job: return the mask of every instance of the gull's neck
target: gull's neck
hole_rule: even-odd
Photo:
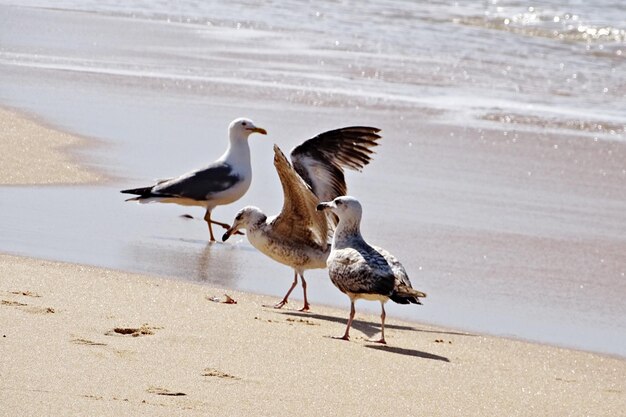
[[[246,167],[250,170],[251,169],[250,154],[250,150],[247,137],[238,136],[234,133],[230,133],[229,138],[229,145],[224,154],[220,158],[219,160],[226,162],[232,165],[236,165],[242,168]]]
[[[340,218],[340,219],[335,231],[332,244],[332,250],[350,247],[361,243],[365,243],[360,231],[360,217],[351,217],[349,218]]]

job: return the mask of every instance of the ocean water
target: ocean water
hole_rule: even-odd
[[[4,48],[0,57],[14,64],[125,76],[164,78],[192,89],[201,89],[212,83],[257,89],[269,94],[278,94],[291,101],[320,106],[338,104],[345,106],[424,107],[450,111],[450,117],[473,118],[522,125],[543,125],[546,119],[572,128],[623,139],[626,80],[624,65],[626,50],[626,4],[616,0],[544,2],[508,1],[457,2],[367,1],[356,3],[345,1],[282,1],[278,2],[234,1],[227,4],[211,1],[4,1],[0,4],[66,9],[188,27],[185,36],[193,36],[180,42],[166,34],[152,38],[153,32],[134,30],[123,34],[129,55],[113,57],[105,52],[94,55],[80,33],[56,55]],[[19,10],[8,9],[5,21]],[[143,49],[133,52],[132,44]]]
[[[227,223],[242,206],[254,203],[271,215],[281,209],[282,193],[271,162],[274,141],[286,150],[319,132],[349,124],[381,126],[384,138],[373,163],[361,174],[348,174],[350,190],[365,206],[363,230],[365,238],[394,252],[404,263],[416,287],[430,294],[419,310],[390,305],[391,315],[465,329],[626,356],[626,181],[626,5],[616,1],[491,1],[487,2],[335,1],[233,2],[187,1],[0,1],[0,104],[23,110],[59,128],[98,140],[99,145],[73,154],[89,166],[106,172],[113,180],[102,186],[0,187],[0,251],[170,276],[280,296],[291,282],[291,271],[258,254],[242,237],[226,244],[208,245],[206,228],[201,221],[180,219],[185,212],[201,218],[201,211],[173,206],[124,204],[118,190],[202,166],[222,154],[227,124],[234,118],[245,114],[270,131],[269,138],[251,137],[255,178],[249,193],[238,203],[216,209],[215,217]],[[309,272],[312,304],[347,305],[347,299],[332,287],[323,270]],[[376,312],[376,305],[356,306]]]

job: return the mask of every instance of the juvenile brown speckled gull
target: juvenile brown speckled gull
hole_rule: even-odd
[[[344,168],[360,170],[370,162],[373,148],[381,137],[377,133],[380,129],[369,127],[348,127],[326,132],[304,142],[291,151],[292,166],[279,148],[274,145],[274,163],[280,179],[284,194],[284,202],[281,212],[276,216],[269,218],[257,207],[246,207],[239,211],[231,227],[223,236],[223,241],[239,229],[246,229],[248,239],[253,246],[271,258],[294,269],[294,280],[287,293],[274,308],[281,308],[288,302],[288,298],[298,281],[298,275],[301,279],[304,296],[304,305],[301,311],[308,311],[310,307],[307,297],[304,270],[326,267],[326,260],[330,252],[330,240],[336,221],[335,216],[317,212],[316,207],[320,201],[334,198],[347,192],[344,174]]]
[[[337,197],[333,201],[321,203],[317,206],[317,211],[330,211],[339,217],[339,222],[334,233],[331,252],[327,260],[330,278],[334,285],[349,297],[351,302],[351,310],[345,333],[340,339],[349,340],[349,332],[355,313],[355,303],[356,299],[376,300],[381,302],[381,338],[375,342],[386,344],[384,333],[385,312],[384,305],[389,299],[400,304],[421,304],[419,297],[426,297],[425,293],[413,289],[405,269],[399,261],[390,253],[382,248],[370,246],[363,238],[360,232],[360,224],[362,213],[361,204],[354,198],[349,196]]]

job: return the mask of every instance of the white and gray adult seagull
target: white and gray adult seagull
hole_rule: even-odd
[[[212,224],[216,224],[227,229],[229,225],[211,219],[211,212],[216,206],[229,204],[241,198],[247,191],[251,183],[252,173],[248,140],[249,135],[253,133],[267,134],[266,130],[256,126],[251,120],[244,118],[237,118],[229,124],[229,145],[224,154],[214,162],[206,167],[187,173],[175,178],[158,181],[155,185],[139,188],[122,190],[121,193],[134,194],[138,196],[125,200],[146,203],[154,202],[173,203],[189,206],[201,206],[206,208],[204,219],[207,222],[211,241],[215,241],[212,229]]]
[[[280,308],[288,302],[288,298],[298,281],[298,275],[301,279],[304,296],[304,305],[301,311],[309,310],[304,273],[307,269],[326,268],[326,260],[330,252],[330,238],[337,218],[316,211],[317,204],[323,200],[329,200],[346,193],[344,168],[360,170],[371,161],[372,147],[377,146],[379,128],[355,126],[329,131],[308,140],[293,149],[291,153],[292,166],[277,145],[274,146],[274,164],[280,179],[283,190],[284,200],[281,212],[276,216],[269,218],[257,207],[248,206],[238,212],[232,225],[221,239],[226,240],[239,229],[246,229],[249,242],[256,248],[271,258],[294,269],[294,280],[287,293],[274,308]]]
[[[329,210],[339,217],[339,222],[334,233],[331,252],[327,260],[330,278],[334,285],[351,299],[351,310],[345,333],[341,339],[349,340],[349,332],[355,313],[355,303],[356,299],[376,300],[380,301],[382,310],[381,319],[381,338],[378,343],[386,343],[384,335],[385,310],[384,305],[389,299],[400,304],[421,304],[419,298],[427,297],[425,293],[413,289],[405,269],[399,261],[390,253],[382,248],[370,246],[363,238],[360,232],[360,223],[362,215],[362,207],[358,200],[350,196],[336,197],[333,201],[320,203],[317,207],[318,212]]]

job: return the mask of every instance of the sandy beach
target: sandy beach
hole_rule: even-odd
[[[299,0],[285,0],[280,7],[268,2],[151,2],[48,0],[0,0],[0,323],[0,416],[239,415],[313,414],[318,415],[531,416],[620,416],[626,409],[626,145],[624,48],[626,13],[611,0],[522,2],[408,2],[363,0],[357,11],[351,3],[321,0],[305,8]],[[351,125],[376,126],[384,135],[372,162],[362,173],[347,172],[348,191],[364,204],[362,231],[367,241],[390,250],[403,262],[415,287],[429,294],[421,307],[387,303],[386,347],[368,341],[380,332],[379,304],[359,301],[349,343],[331,338],[344,334],[350,301],[333,286],[325,269],[306,271],[311,313],[299,313],[302,291],[298,287],[284,310],[269,309],[287,289],[294,272],[262,255],[242,236],[210,245],[201,209],[162,204],[126,204],[120,189],[143,186],[204,166],[224,152],[228,122],[242,115],[268,130],[268,135],[251,139],[253,183],[241,201],[215,209],[215,219],[229,223],[241,207],[254,204],[270,215],[280,211],[283,195],[272,161],[274,143],[285,151],[323,131]]]
[[[0,306],[3,360],[0,365],[0,414],[8,416],[55,415],[269,415],[306,413],[318,415],[377,415],[486,416],[490,415],[617,416],[624,411],[626,364],[623,360],[599,355],[455,331],[396,320],[388,320],[388,347],[367,342],[379,332],[379,317],[358,313],[350,343],[329,338],[343,333],[347,310],[318,307],[310,314],[262,307],[275,301],[271,298],[228,291],[238,304],[215,303],[211,298],[225,299],[221,289],[83,266],[6,256],[0,256]]]
[[[63,184],[78,184],[93,183],[104,179],[103,175],[96,174],[81,167],[72,156],[71,151],[82,146],[86,146],[86,140],[54,129],[35,122],[10,110],[0,108],[0,184],[7,185],[40,185]]]
[[[626,361],[618,358],[435,327],[388,318],[387,347],[367,342],[379,332],[379,318],[358,311],[350,342],[331,339],[344,331],[348,310],[328,307],[315,305],[312,314],[264,307],[275,299],[192,283],[79,265],[0,255],[0,352],[0,416],[73,415],[262,415],[306,413],[320,415],[414,415],[449,416],[554,415],[617,416],[626,408]],[[36,162],[32,153],[26,153],[10,178],[3,172],[1,182],[37,183],[39,173],[21,168]],[[1,113],[2,123],[20,127],[19,135],[26,137],[41,128],[9,111]],[[56,161],[46,181],[66,181],[64,165]],[[237,304],[223,304],[225,292],[235,299]],[[29,136],[41,146],[41,138]]]

